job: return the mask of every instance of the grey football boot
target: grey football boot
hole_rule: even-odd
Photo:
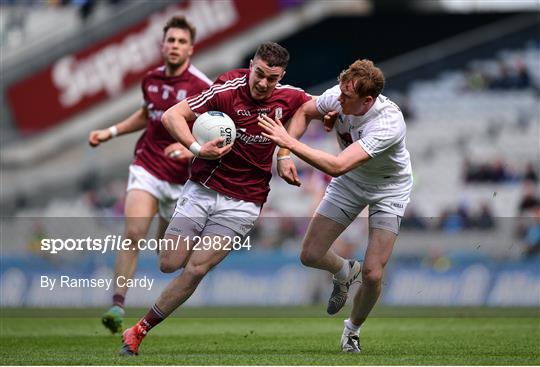
[[[348,278],[344,281],[340,281],[334,278],[333,281],[334,288],[328,302],[327,311],[328,314],[333,315],[335,314],[343,308],[346,302],[349,288],[356,280],[361,273],[362,267],[362,263],[358,261],[353,260],[349,260],[350,269]]]

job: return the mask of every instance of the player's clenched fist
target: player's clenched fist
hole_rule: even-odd
[[[338,117],[338,111],[333,110],[335,111],[330,111],[324,115],[323,120],[323,126],[326,132],[330,132],[333,128],[336,120]]]
[[[90,145],[93,147],[97,147],[100,143],[105,142],[111,139],[112,137],[112,132],[108,129],[105,129],[101,130],[95,130],[91,132],[90,132],[88,140]]]
[[[175,143],[168,145],[164,150],[164,154],[170,158],[180,161],[180,160],[184,160],[189,159],[193,157],[193,154],[186,148],[181,144],[179,143]]]
[[[232,143],[221,147],[221,145],[226,138],[219,137],[202,145],[200,151],[198,155],[201,158],[209,160],[215,160],[219,159],[231,151],[233,145]]]

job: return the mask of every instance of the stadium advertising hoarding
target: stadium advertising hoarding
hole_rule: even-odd
[[[279,1],[254,2],[247,0],[199,0],[181,2],[151,16],[146,20],[138,23],[104,40],[76,53],[66,55],[45,68],[14,83],[7,89],[7,98],[18,129],[25,133],[36,132],[55,125],[69,117],[120,93],[139,82],[146,72],[161,63],[159,44],[162,38],[162,26],[172,14],[185,14],[197,26],[197,52],[206,49],[278,13],[280,9]],[[28,108],[28,101],[32,102],[33,108]]]
[[[540,272],[536,263],[506,264],[502,266],[478,263],[458,265],[443,273],[424,268],[412,267],[398,261],[389,267],[389,273],[386,280],[387,288],[381,301],[382,305],[410,306],[540,306]],[[296,255],[274,251],[270,252],[241,253],[233,254],[209,275],[186,304],[191,306],[228,305],[309,305],[329,296],[329,289],[319,287],[324,278],[318,278],[306,268],[298,266]],[[5,258],[1,273],[2,307],[104,307],[109,303],[112,277],[112,257],[103,262],[95,258],[78,261],[75,267],[73,263],[60,265],[35,257],[9,257]],[[159,272],[155,265],[155,258],[146,255],[141,260],[135,283],[130,291],[129,305],[144,307],[157,298],[170,280],[170,276]]]

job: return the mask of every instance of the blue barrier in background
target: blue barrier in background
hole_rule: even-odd
[[[391,305],[487,306],[540,306],[540,256],[530,260],[508,261],[495,261],[461,254],[453,257],[445,264],[426,264],[419,258],[397,258],[388,265],[381,303]],[[326,298],[331,290],[330,276],[324,272],[301,266],[297,252],[270,251],[234,252],[208,274],[187,304],[192,305],[289,305],[310,304]],[[38,307],[71,306],[77,307],[104,306],[110,303],[111,290],[104,287],[60,287],[58,282],[53,290],[44,287],[41,281],[43,276],[58,280],[63,276],[73,279],[112,279],[114,256],[83,256],[63,261],[53,256],[43,257],[32,255],[22,256],[2,256],[0,275],[1,279],[1,305]],[[140,258],[136,278],[153,280],[152,288],[144,287],[132,288],[127,299],[129,306],[147,306],[153,303],[170,279],[180,273],[164,274],[159,271],[157,257],[153,254],[146,254]]]

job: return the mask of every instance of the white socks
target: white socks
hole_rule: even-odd
[[[341,268],[338,272],[334,274],[334,278],[339,281],[344,281],[348,278],[350,270],[350,266],[348,261],[344,259],[342,259],[343,263]]]
[[[354,324],[349,320],[351,319],[345,319],[344,322],[345,329],[344,333],[359,335],[360,326],[358,326]]]

